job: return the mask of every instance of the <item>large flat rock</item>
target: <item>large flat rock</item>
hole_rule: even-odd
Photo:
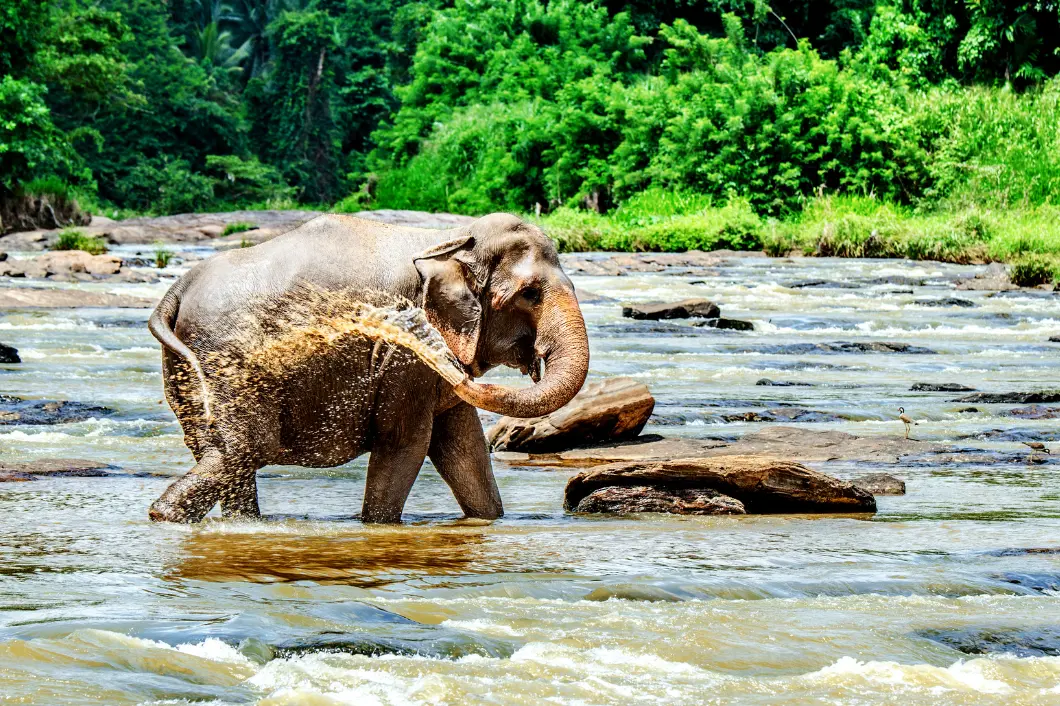
[[[25,287],[21,288],[0,288],[0,309],[45,308],[149,308],[157,304],[156,300],[127,295],[70,289],[35,288]]]
[[[11,462],[0,461],[0,482],[21,482],[30,481],[40,477],[102,477],[111,475],[107,470],[115,468],[109,464],[83,459],[73,459],[54,458],[25,462]]]
[[[723,441],[652,437],[650,441],[636,442],[591,448],[577,449],[547,454],[533,454],[518,452],[495,452],[493,456],[496,460],[518,466],[579,467],[591,467],[618,461],[649,461],[685,457],[702,456],[719,447],[726,447]]]
[[[745,436],[734,442],[705,439],[665,438],[654,436],[644,441],[572,450],[548,454],[510,453],[497,453],[494,458],[512,465],[562,467],[589,467],[616,462],[664,461],[676,458],[748,455],[795,460],[804,462],[849,461],[895,462],[904,457],[941,453],[951,449],[943,445],[895,436],[860,437],[837,431],[819,431],[783,426],[772,426]]]
[[[572,511],[590,494],[603,488],[644,486],[669,490],[708,488],[740,501],[749,513],[851,513],[876,512],[876,503],[872,495],[848,483],[790,461],[752,456],[734,456],[721,458],[688,458],[650,463],[634,462],[609,464],[578,473],[568,481],[565,491],[564,507]]]
[[[606,441],[614,442],[636,437],[650,418],[655,402],[646,385],[629,378],[616,377],[587,383],[570,403],[549,415],[526,419],[503,417],[486,433],[491,447],[496,450],[534,452],[554,452]]]

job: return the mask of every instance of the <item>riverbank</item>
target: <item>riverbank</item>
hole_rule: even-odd
[[[647,191],[608,215],[563,208],[537,219],[564,251],[615,250],[619,251],[762,250],[773,256],[791,255],[926,260],[962,264],[1006,263],[1013,265],[1013,280],[1024,287],[1060,282],[1060,208],[1049,206],[1020,209],[994,210],[973,206],[921,212],[869,198],[821,197],[809,201],[801,212],[782,220],[759,217],[746,202],[735,200],[718,206],[706,198]]]

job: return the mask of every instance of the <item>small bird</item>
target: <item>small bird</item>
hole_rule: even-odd
[[[909,440],[910,426],[919,424],[907,415],[905,413],[904,407],[901,407],[898,409],[899,413],[899,420],[904,423],[906,432],[905,438]]]
[[[1035,451],[1040,451],[1049,454],[1051,453],[1048,447],[1044,443],[1035,441],[1029,442],[1020,442],[1022,443]]]

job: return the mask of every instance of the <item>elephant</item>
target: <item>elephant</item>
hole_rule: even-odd
[[[589,366],[589,345],[584,321],[572,283],[562,269],[555,246],[541,229],[510,214],[489,214],[465,226],[443,230],[398,227],[345,215],[325,214],[259,245],[223,252],[196,265],[172,285],[149,319],[148,329],[162,345],[165,395],[180,424],[197,465],[167,488],[148,510],[152,521],[198,523],[219,501],[223,518],[259,518],[256,470],[271,464],[324,468],[339,466],[365,453],[370,453],[360,518],[371,523],[399,523],[405,502],[425,458],[429,457],[467,518],[497,519],[504,512],[477,409],[520,418],[547,415],[570,401],[583,385]],[[249,359],[247,351],[285,312],[303,305],[308,292],[340,293],[351,301],[387,295],[418,305],[459,363],[463,381],[454,384],[406,350],[359,336],[306,352],[298,359],[284,359],[240,383],[238,373]],[[518,388],[474,380],[500,364],[517,368],[533,382]]]

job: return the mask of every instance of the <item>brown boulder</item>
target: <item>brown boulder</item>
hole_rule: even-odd
[[[651,415],[655,402],[646,385],[631,379],[618,377],[588,383],[570,403],[549,415],[527,419],[503,417],[489,431],[487,435],[491,448],[498,451],[553,452],[605,441],[615,441],[633,438],[639,434]]]
[[[614,486],[595,490],[580,501],[572,512],[579,513],[610,513],[623,514],[649,512],[688,515],[721,515],[746,514],[746,509],[740,501],[707,488],[695,489],[676,489],[670,490],[645,486],[624,487]]]
[[[591,493],[601,488],[649,486],[669,490],[708,488],[740,500],[749,513],[793,513],[876,512],[875,500],[872,495],[848,483],[789,461],[751,456],[679,459],[652,463],[618,463],[594,468],[578,474],[568,481],[565,491],[564,508],[572,511]]]
[[[590,467],[622,461],[652,461],[686,457],[696,457],[708,455],[716,448],[727,446],[726,441],[654,437],[649,440],[639,440],[613,445],[570,450],[549,454],[534,454],[511,452],[495,452],[494,459],[515,466]]]
[[[673,303],[651,303],[627,306],[623,307],[622,313],[624,317],[640,320],[650,320],[695,318],[718,319],[720,315],[720,309],[716,304],[705,299],[688,299]]]
[[[78,250],[52,252],[22,260],[8,260],[0,266],[0,274],[16,277],[42,278],[77,273],[100,276],[117,274],[121,270],[122,259],[114,255],[94,255]]]

